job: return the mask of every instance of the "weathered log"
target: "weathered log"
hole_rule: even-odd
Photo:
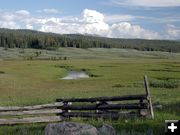
[[[101,113],[85,112],[69,112],[61,114],[62,116],[67,118],[70,117],[68,118],[73,117],[80,117],[95,118],[110,118],[114,119],[123,118],[128,118],[126,117],[131,118],[137,117],[140,115],[137,113]]]
[[[63,103],[68,102],[90,102],[103,101],[101,102],[106,101],[116,101],[131,100],[135,100],[146,99],[146,95],[128,95],[126,96],[121,96],[107,97],[103,97],[89,98],[77,98],[63,99],[56,99],[56,102],[65,102]]]
[[[39,114],[37,115],[50,114],[55,114],[60,113],[63,111],[60,109],[51,109],[47,110],[38,110],[24,111],[12,111],[0,112],[0,116],[14,116],[29,115],[35,115]]]
[[[23,124],[38,123],[54,122],[62,121],[62,118],[59,116],[47,116],[45,117],[40,117],[26,118],[19,119],[17,118],[4,119],[0,119],[0,123],[1,127],[3,125],[10,125]]]
[[[150,92],[148,83],[148,79],[146,75],[144,77],[144,83],[146,92],[147,100],[149,104],[149,108],[152,120],[153,118],[154,120],[154,114],[152,104]]]
[[[25,111],[32,110],[45,109],[49,109],[58,107],[64,105],[63,103],[59,102],[51,104],[38,105],[30,106],[19,107],[17,106],[1,107],[0,108],[0,112],[1,112],[4,111],[2,112],[7,111]]]
[[[140,105],[141,104],[135,103],[133,104],[107,104],[97,105],[99,106],[95,105],[85,105],[81,106],[79,105],[75,106],[71,105],[73,106],[69,105],[65,105],[61,107],[58,107],[58,109],[67,110],[106,110],[113,109],[111,110],[116,109],[147,109],[148,107],[147,103],[144,103]]]

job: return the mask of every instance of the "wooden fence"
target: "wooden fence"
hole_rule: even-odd
[[[62,111],[59,115],[67,118],[72,117],[93,117],[98,118],[96,117],[105,118],[111,118],[115,119],[127,117],[129,118],[132,117],[149,117],[154,118],[153,110],[151,100],[150,92],[149,90],[147,76],[144,77],[144,82],[146,93],[147,94],[139,95],[117,96],[115,97],[106,97],[86,98],[79,98],[61,99],[57,99],[56,102],[63,103],[63,106],[57,108],[62,110]],[[129,101],[127,102],[133,101],[133,103],[127,103],[124,101]]]
[[[0,125],[9,125],[18,124],[35,123],[52,122],[63,121],[65,117],[66,118],[77,117],[103,118],[110,118],[115,119],[122,118],[149,117],[154,118],[153,110],[151,100],[150,92],[149,90],[147,77],[145,75],[144,80],[146,94],[140,95],[114,96],[116,97],[106,97],[84,98],[78,98],[62,99],[58,99],[57,98],[56,103],[50,104],[30,106],[20,107],[0,107]]]
[[[37,105],[33,106],[17,107],[0,107],[0,125],[8,125],[21,124],[36,123],[53,122],[62,121],[61,117],[55,115],[61,112],[61,110],[56,108],[63,105],[62,103],[54,103],[52,104]]]

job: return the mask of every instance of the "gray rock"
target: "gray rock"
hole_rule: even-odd
[[[64,123],[48,124],[45,129],[45,135],[98,135],[98,131],[97,130],[94,126],[87,124],[78,123],[70,122],[64,122]]]
[[[104,124],[99,128],[98,129],[98,134],[101,135],[116,135],[116,131],[115,130],[112,126],[105,124]]]

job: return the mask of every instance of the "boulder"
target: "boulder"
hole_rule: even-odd
[[[97,130],[94,126],[87,124],[78,123],[70,122],[62,122],[64,123],[49,124],[46,126],[45,131],[45,135],[98,135],[98,131]]]
[[[115,129],[111,126],[107,124],[103,124],[99,129],[98,127],[98,131],[99,133],[97,134],[102,135],[116,135],[116,133]]]

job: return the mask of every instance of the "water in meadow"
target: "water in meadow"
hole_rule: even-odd
[[[69,71],[68,75],[65,77],[61,79],[68,80],[76,79],[85,78],[89,78],[89,76],[86,72],[82,71]]]

